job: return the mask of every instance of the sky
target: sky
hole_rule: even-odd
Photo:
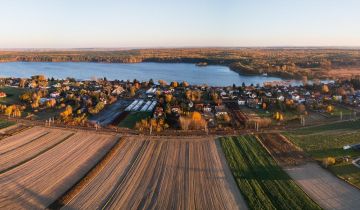
[[[246,47],[295,46],[360,46],[360,0],[176,0],[30,0],[0,0],[0,48],[136,48],[159,47]]]

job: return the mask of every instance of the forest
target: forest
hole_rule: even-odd
[[[98,49],[46,50],[0,51],[0,62],[88,62],[121,63],[156,62],[171,63],[187,63],[215,65],[224,65],[229,66],[232,70],[242,74],[267,74],[271,76],[278,76],[283,78],[296,79],[302,79],[305,77],[308,79],[329,79],[344,78],[349,79],[360,75],[360,49],[348,48],[343,49],[337,48],[171,48],[161,48],[159,49]]]

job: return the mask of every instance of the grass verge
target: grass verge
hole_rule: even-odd
[[[349,157],[353,159],[360,157],[360,150],[348,149],[350,150],[344,150],[342,146],[360,143],[360,121],[345,121],[347,122],[342,122],[319,126],[301,129],[294,131],[284,133],[287,137],[287,138],[300,147],[314,159],[320,161],[328,157],[332,157],[336,159],[336,163],[328,167],[330,171],[340,178],[354,185],[360,189],[360,169],[355,166],[349,160],[348,162],[344,161],[344,157]]]
[[[0,120],[0,129],[2,129],[16,124],[17,123],[9,121],[1,119]]]

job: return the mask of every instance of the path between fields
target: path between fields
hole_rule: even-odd
[[[216,140],[216,145],[221,163],[223,166],[223,171],[225,175],[226,179],[228,183],[228,188],[234,196],[238,205],[240,208],[241,209],[248,209],[247,205],[237,186],[236,182],[228,165],[224,154],[221,146],[219,140]]]
[[[299,186],[317,203],[324,209],[341,210],[352,210],[360,208],[360,191],[356,188],[342,180],[336,177],[315,163],[308,163],[304,165],[298,166],[285,167],[284,169]]]

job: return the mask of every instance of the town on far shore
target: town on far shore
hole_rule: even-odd
[[[73,78],[61,79],[47,78],[43,75],[37,75],[30,78],[0,78],[0,111],[3,118],[15,120],[26,120],[47,125],[72,126],[100,129],[111,129],[115,131],[124,131],[151,134],[159,134],[168,132],[209,134],[218,132],[229,133],[275,129],[295,128],[344,120],[356,120],[360,111],[360,77],[355,77],[349,80],[336,80],[325,84],[316,79],[310,83],[305,78],[300,86],[295,86],[274,82],[268,82],[264,84],[236,84],[226,87],[212,87],[205,85],[192,85],[185,82],[173,81],[169,83],[163,80],[155,81],[151,79],[147,81],[129,81],[110,80],[105,78],[80,81]]]

